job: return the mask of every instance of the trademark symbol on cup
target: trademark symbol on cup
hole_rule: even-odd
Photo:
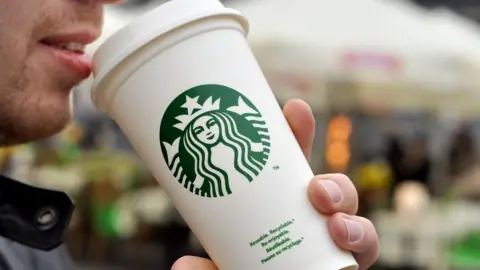
[[[279,170],[280,168],[280,166],[276,165],[277,166],[273,166],[274,171],[275,170]]]

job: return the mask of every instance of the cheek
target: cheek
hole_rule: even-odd
[[[0,59],[2,59],[2,66],[6,66],[11,67],[16,64],[22,63],[26,56],[32,48],[32,37],[33,29],[36,24],[34,15],[42,12],[36,7],[31,7],[32,3],[38,2],[34,1],[0,0],[0,31],[1,35],[0,44]]]
[[[5,88],[10,88],[18,90],[24,88],[26,84],[27,79],[26,70],[26,64],[27,54],[26,50],[20,46],[11,45],[9,41],[5,41],[2,33],[2,38],[0,38],[0,57],[1,61],[0,68],[0,91],[6,91]]]

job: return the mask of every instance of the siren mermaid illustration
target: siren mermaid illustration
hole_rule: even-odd
[[[188,109],[188,113],[175,117],[180,122],[173,126],[183,132],[172,144],[162,142],[173,159],[169,165],[174,175],[185,188],[198,195],[206,197],[220,197],[233,193],[232,187],[236,186],[233,181],[253,181],[262,170],[266,163],[270,150],[270,139],[265,123],[258,111],[245,103],[243,99],[239,96],[237,105],[222,109],[220,107],[221,97],[212,103],[212,97],[208,97],[202,105],[198,104],[198,97],[192,98],[188,97],[184,107]]]

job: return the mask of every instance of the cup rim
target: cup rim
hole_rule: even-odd
[[[224,16],[229,16],[238,21],[247,35],[249,28],[248,22],[244,16],[236,10],[224,7],[205,10],[191,14],[187,14],[173,23],[168,23],[159,27],[150,27],[149,32],[144,29],[138,29],[141,27],[157,13],[159,9],[163,9],[163,5],[146,14],[120,30],[108,38],[104,43],[100,45],[94,56],[100,52],[112,46],[112,43],[118,40],[130,40],[126,45],[122,46],[122,50],[117,53],[110,53],[108,59],[103,62],[97,74],[94,74],[94,81],[91,90],[91,98],[96,107],[99,107],[98,98],[98,93],[100,86],[103,82],[105,77],[107,77],[115,67],[140,48],[154,40],[163,36],[187,24],[211,17]],[[136,30],[143,34],[138,34],[136,39],[131,38],[131,33]]]

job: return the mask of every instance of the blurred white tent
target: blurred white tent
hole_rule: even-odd
[[[480,29],[478,24],[448,9],[439,8],[432,11],[427,18],[427,23],[429,23],[432,29],[438,33],[438,35],[442,37],[442,42],[439,42],[439,45],[452,51],[458,56],[463,58],[464,62],[468,65],[464,79],[468,88],[478,92],[480,92],[480,77]]]
[[[468,58],[473,62],[480,62],[480,29],[477,23],[470,20],[448,9],[443,8],[439,8],[432,11],[428,14],[426,22],[436,31],[438,35],[442,37],[443,42],[439,45],[450,49],[462,56]]]
[[[463,58],[459,57],[456,51],[438,44],[446,37],[431,29],[431,25],[425,22],[427,16],[425,11],[395,0],[298,0],[294,2],[287,0],[251,0],[242,2],[234,2],[228,6],[241,11],[247,18],[251,25],[249,40],[258,59],[271,83],[275,84],[278,78],[284,81],[286,77],[292,77],[298,82],[294,85],[310,85],[316,92],[315,100],[324,99],[319,92],[321,85],[317,80],[331,80],[336,78],[362,84],[379,83],[384,89],[379,92],[371,87],[366,87],[369,97],[379,101],[386,99],[395,99],[403,105],[434,101],[427,95],[422,99],[423,91],[417,90],[451,91],[464,88],[462,78],[466,65]],[[386,89],[385,84],[400,86],[407,84],[416,89],[407,89],[403,86],[398,89]],[[288,95],[286,89],[282,94]]]
[[[249,39],[254,48],[266,48],[272,53],[282,49],[284,56],[293,55],[296,60],[304,54],[304,59],[312,61],[285,61],[291,69],[293,64],[297,63],[303,68],[326,71],[334,75],[339,72],[344,77],[345,65],[344,58],[352,54],[365,54],[365,63],[358,68],[371,68],[390,70],[394,68],[393,57],[400,61],[430,57],[438,57],[442,52],[436,52],[434,45],[438,41],[422,20],[426,14],[415,14],[410,10],[393,5],[395,1],[367,0],[298,0],[294,2],[286,0],[251,0],[242,2],[234,2],[229,6],[242,12],[250,22],[251,28]],[[307,62],[316,62],[312,66]]]

